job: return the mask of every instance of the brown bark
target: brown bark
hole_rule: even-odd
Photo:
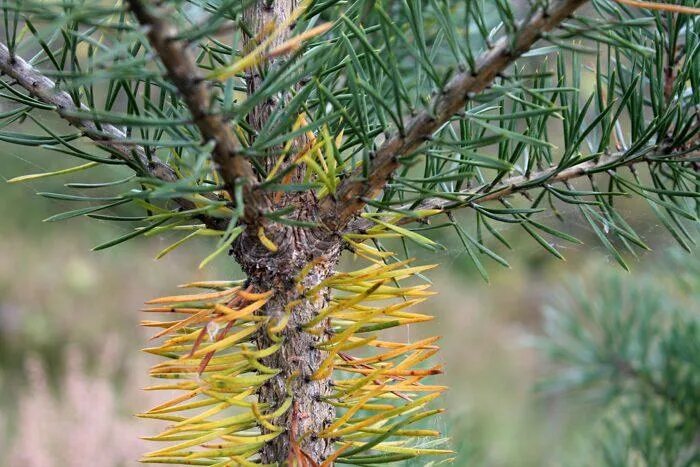
[[[308,458],[320,465],[332,452],[332,440],[317,437],[318,433],[333,422],[335,415],[334,407],[322,399],[332,392],[331,378],[313,379],[327,353],[317,349],[316,345],[325,339],[328,331],[326,322],[307,332],[303,327],[327,305],[329,298],[329,289],[322,289],[313,296],[308,297],[304,294],[333,274],[341,249],[340,238],[321,229],[294,228],[271,223],[265,227],[265,234],[280,248],[274,254],[260,244],[255,231],[249,230],[241,237],[234,250],[236,258],[247,274],[253,287],[258,290],[275,290],[272,298],[261,311],[274,324],[289,312],[289,321],[283,332],[283,343],[279,351],[263,360],[263,364],[282,371],[259,390],[258,400],[273,408],[279,406],[292,394],[293,407],[272,423],[286,430],[262,448],[261,458],[262,463],[296,465],[291,459]],[[249,50],[257,45],[256,34],[272,24],[279,25],[289,17],[297,6],[297,0],[277,0],[272,2],[256,1],[245,11],[244,20],[253,37],[246,37],[245,48]],[[279,209],[292,205],[297,207],[296,217],[306,220],[316,220],[317,203],[312,193],[278,195],[272,209]],[[252,109],[247,118],[251,128],[259,131],[282,102],[289,98],[288,94],[264,102]],[[247,90],[252,95],[260,86],[266,73],[285,62],[286,57],[280,56],[266,61],[247,73]],[[274,344],[266,332],[262,332],[257,337],[258,348],[263,349]],[[287,30],[277,35],[270,45],[271,49],[285,42],[289,37],[291,31]],[[279,156],[274,147],[264,165],[269,172]],[[305,143],[303,136],[294,142],[292,153]],[[315,265],[300,279],[300,271],[311,262]]]
[[[323,400],[332,390],[331,378],[312,379],[326,356],[326,352],[317,349],[316,345],[324,340],[329,332],[328,323],[324,321],[309,331],[303,327],[326,306],[329,300],[329,289],[322,288],[312,296],[305,295],[333,273],[341,252],[341,238],[319,229],[306,229],[275,225],[265,234],[280,247],[275,254],[266,249],[251,231],[244,233],[234,247],[234,255],[250,279],[251,285],[258,291],[274,290],[273,297],[259,313],[269,318],[269,324],[273,326],[289,312],[289,321],[282,333],[283,340],[281,349],[261,362],[268,366],[282,371],[261,387],[258,394],[258,401],[269,404],[272,410],[280,405],[291,395],[293,399],[293,408],[271,423],[286,430],[265,445],[261,453],[261,462],[282,465],[290,458],[298,458],[300,452],[320,465],[332,452],[332,440],[315,436],[333,421],[335,414],[334,407]],[[260,350],[275,344],[264,330],[256,338]],[[315,265],[301,276],[301,272],[310,262]]]

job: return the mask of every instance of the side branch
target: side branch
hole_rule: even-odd
[[[504,37],[480,58],[475,69],[461,72],[451,79],[428,109],[423,111],[413,118],[407,126],[404,134],[396,133],[388,138],[373,156],[370,167],[366,168],[369,177],[364,180],[362,167],[357,168],[339,187],[335,199],[326,196],[321,205],[321,211],[325,224],[333,229],[342,229],[366,204],[364,200],[374,198],[379,195],[395,170],[400,166],[399,157],[412,153],[417,149],[456,114],[461,112],[469,99],[475,94],[487,88],[499,74],[530,48],[541,37],[542,33],[553,29],[568,17],[587,0],[559,0],[550,3],[549,9],[535,14],[515,33],[515,37]]]
[[[670,148],[664,145],[655,145],[647,147],[640,155],[632,156],[625,151],[603,156],[594,160],[588,160],[563,169],[556,166],[526,175],[518,175],[503,179],[498,184],[489,183],[467,190],[450,194],[450,198],[431,197],[423,200],[417,204],[406,204],[396,208],[397,211],[434,210],[449,211],[484,202],[499,200],[515,194],[549,186],[556,183],[561,183],[596,174],[615,170],[621,167],[631,167],[641,163],[648,163],[662,161],[691,161],[700,157],[700,147],[696,146],[684,149],[678,148]],[[348,225],[347,231],[352,232],[361,231],[369,228],[376,224],[364,218],[358,218]],[[401,225],[421,220],[417,218],[407,216],[400,220]],[[464,200],[455,200],[455,197],[464,197]]]
[[[83,104],[75,104],[72,98],[67,92],[57,90],[55,82],[41,73],[21,57],[12,53],[4,43],[0,43],[0,72],[15,80],[17,84],[44,103],[54,106],[58,115],[83,132],[85,136],[93,140],[98,146],[115,155],[132,165],[146,171],[149,175],[167,182],[173,182],[178,178],[173,169],[154,156],[148,157],[143,147],[138,145],[126,144],[127,135],[121,130],[113,125],[102,123],[98,129],[94,121],[75,117],[76,111],[89,112],[89,108]],[[207,216],[198,216],[208,227],[222,229],[221,220]],[[195,205],[189,200],[176,197],[175,201],[185,210],[195,209]]]
[[[77,128],[103,148],[118,155],[127,162],[145,168],[151,175],[166,181],[173,181],[177,178],[174,172],[169,166],[154,158],[150,162],[142,146],[122,144],[121,141],[126,140],[127,136],[123,131],[110,124],[101,124],[99,130],[93,121],[79,118],[71,114],[77,111],[90,111],[88,107],[82,104],[78,105],[74,104],[72,97],[66,92],[57,90],[54,81],[40,73],[30,64],[16,54],[12,54],[4,43],[0,43],[0,71],[15,80],[17,84],[42,101],[55,107],[57,113],[64,119]]]
[[[147,3],[140,0],[127,0],[128,5],[139,22],[147,28],[146,33],[151,45],[161,60],[167,71],[169,80],[174,84],[180,93],[204,139],[208,141],[214,141],[213,159],[231,197],[235,200],[236,185],[243,185],[243,190],[245,205],[245,221],[250,223],[257,219],[264,202],[263,197],[253,189],[253,184],[256,180],[256,175],[251,165],[239,151],[239,144],[230,127],[219,114],[209,112],[211,97],[204,79],[185,42],[173,39],[177,34],[175,28],[166,21],[160,13],[151,8]]]
[[[688,148],[672,148],[665,145],[653,145],[648,147],[635,157],[626,152],[618,152],[595,159],[579,163],[563,169],[555,166],[527,175],[519,175],[506,178],[496,184],[489,183],[456,193],[450,194],[450,199],[437,197],[426,198],[417,204],[406,204],[398,207],[396,211],[429,210],[449,211],[485,202],[499,200],[518,193],[522,193],[535,189],[546,187],[553,184],[566,182],[599,173],[613,171],[621,167],[632,167],[638,164],[667,161],[694,161],[700,157],[700,146],[696,145]],[[358,218],[348,225],[347,231],[352,232],[365,230],[376,224],[364,218]],[[401,225],[421,220],[419,218],[405,217],[400,220]],[[453,198],[464,196],[465,200],[456,200]]]
[[[508,178],[494,186],[487,184],[459,194],[469,198],[463,201],[456,201],[434,197],[426,199],[412,209],[431,209],[450,210],[468,205],[472,203],[492,201],[500,199],[535,188],[540,188],[551,184],[569,181],[573,179],[613,170],[625,166],[631,167],[639,163],[674,159],[679,161],[699,157],[700,153],[697,149],[686,151],[673,151],[669,152],[669,148],[655,146],[648,149],[644,155],[630,158],[628,153],[623,152],[602,156],[596,160],[591,160],[577,164],[562,170],[557,167],[553,167],[533,173],[528,176],[521,175]],[[405,209],[411,209],[407,205]]]

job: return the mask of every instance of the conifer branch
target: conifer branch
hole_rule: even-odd
[[[81,130],[85,135],[93,140],[100,146],[117,155],[127,162],[147,169],[150,174],[162,180],[173,181],[177,178],[173,170],[168,166],[155,158],[149,160],[142,146],[122,144],[127,137],[121,129],[109,124],[101,124],[99,129],[93,121],[76,117],[73,113],[77,111],[91,111],[85,104],[75,104],[72,98],[67,92],[57,90],[55,82],[38,71],[21,57],[10,52],[8,48],[4,43],[0,43],[0,71],[15,80],[17,84],[42,101],[55,107],[57,113],[71,124]]]
[[[672,148],[665,144],[649,146],[639,154],[631,157],[629,153],[624,151],[602,156],[593,160],[589,160],[563,168],[555,166],[525,175],[518,175],[506,178],[496,183],[490,183],[464,190],[450,195],[451,199],[436,197],[432,197],[424,199],[418,203],[406,204],[395,209],[398,211],[411,211],[434,210],[448,211],[475,204],[503,199],[514,194],[526,192],[530,190],[541,188],[557,183],[561,183],[603,172],[615,170],[621,167],[632,167],[638,164],[643,163],[695,160],[700,157],[700,145],[696,144],[689,148]],[[354,232],[366,230],[375,224],[365,218],[359,218],[348,225],[347,232]],[[420,220],[420,218],[406,216],[399,220],[399,224],[406,224]],[[459,201],[453,199],[457,196],[466,198]]]
[[[578,8],[584,4],[587,0],[561,0],[551,3],[547,10],[542,10],[531,16],[511,37],[503,37],[478,60],[475,69],[462,71],[452,78],[428,108],[413,117],[403,133],[398,132],[388,137],[379,149],[371,157],[371,166],[365,169],[359,167],[339,186],[335,198],[328,197],[323,200],[321,206],[321,214],[327,226],[337,230],[342,228],[366,205],[366,200],[376,197],[382,190],[400,164],[399,158],[415,151],[452,117],[462,111],[466,103],[473,95],[486,89],[496,77],[541,38],[542,34],[555,28]],[[369,176],[363,180],[364,169]]]
[[[140,0],[128,0],[128,4],[137,20],[146,28],[146,33],[151,45],[161,60],[167,71],[169,80],[177,87],[205,141],[214,141],[213,159],[231,197],[235,200],[236,185],[243,185],[245,219],[249,224],[255,221],[264,202],[263,197],[252,188],[257,177],[251,165],[240,152],[238,142],[231,128],[221,115],[209,112],[211,96],[207,88],[207,84],[189,50],[185,41],[173,39],[178,35],[176,29],[163,18],[162,12],[156,11]]]
[[[435,209],[448,210],[467,205],[474,202],[484,202],[501,199],[513,194],[559,182],[565,182],[573,179],[611,170],[624,166],[632,166],[639,163],[658,161],[676,161],[696,158],[700,156],[700,150],[696,148],[682,150],[668,147],[662,144],[649,147],[641,155],[630,157],[629,152],[620,152],[602,156],[594,160],[589,160],[563,169],[557,166],[538,171],[528,175],[520,175],[507,178],[496,184],[487,184],[461,192],[461,195],[470,196],[464,201],[457,201],[440,198],[429,198],[422,201],[415,209]]]
[[[174,170],[168,165],[161,161],[154,155],[148,156],[143,146],[124,143],[128,137],[122,130],[111,124],[102,123],[98,127],[94,121],[76,116],[78,110],[82,113],[90,112],[90,108],[80,102],[76,104],[71,96],[67,92],[58,90],[54,81],[37,70],[29,63],[21,57],[10,52],[6,44],[0,42],[0,72],[15,80],[17,84],[44,103],[52,105],[59,116],[83,132],[84,135],[92,140],[99,146],[119,158],[158,179],[168,182],[173,182],[178,178]],[[209,227],[220,229],[224,228],[220,219],[204,215],[196,216]],[[184,210],[190,210],[196,207],[189,199],[175,197],[174,201]]]

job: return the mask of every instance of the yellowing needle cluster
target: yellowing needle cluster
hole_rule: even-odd
[[[337,272],[313,287],[303,288],[304,270],[297,279],[298,292],[310,302],[330,291],[330,300],[320,312],[296,331],[320,335],[317,348],[323,352],[323,361],[312,375],[311,380],[331,378],[333,390],[322,399],[336,408],[336,418],[318,433],[302,433],[301,438],[311,436],[333,440],[334,452],[321,466],[337,464],[370,465],[390,463],[427,455],[446,455],[452,452],[441,448],[445,441],[429,419],[442,411],[428,406],[447,388],[427,379],[442,372],[442,366],[430,361],[439,350],[436,336],[410,340],[406,327],[431,320],[431,316],[415,311],[416,307],[433,294],[421,275],[434,265],[415,265],[412,260],[397,261],[394,254],[362,243],[363,238],[349,237],[345,239],[354,249],[363,267],[350,272]],[[168,429],[149,440],[168,442],[168,446],[146,454],[143,461],[150,463],[220,466],[258,465],[260,449],[286,429],[271,422],[295,406],[293,393],[273,408],[257,401],[257,390],[281,370],[263,365],[264,358],[279,351],[284,342],[280,336],[288,321],[269,322],[269,318],[259,311],[271,297],[271,292],[255,293],[234,282],[205,282],[185,285],[207,288],[209,292],[160,298],[149,302],[148,312],[165,313],[179,317],[171,321],[145,321],[142,325],[159,329],[152,338],[165,339],[160,345],[145,350],[168,359],[152,368],[151,375],[169,381],[147,389],[177,391],[179,395],[140,416],[169,422]],[[366,236],[384,239],[405,235],[405,229],[397,226],[401,216],[392,216],[367,230]],[[273,344],[266,348],[257,348],[258,333],[266,333]]]
[[[283,413],[291,406],[291,398],[273,411],[256,403],[253,396],[257,388],[278,373],[277,369],[265,367],[260,360],[278,350],[279,343],[265,349],[258,349],[253,341],[255,333],[267,325],[264,317],[255,314],[270,298],[271,292],[255,293],[229,282],[204,282],[184,285],[213,289],[209,292],[165,297],[150,301],[146,312],[171,314],[178,318],[171,321],[143,321],[144,326],[160,329],[152,339],[167,338],[159,345],[144,350],[167,359],[151,368],[151,375],[168,381],[146,389],[180,393],[175,397],[139,416],[166,421],[171,424],[160,434],[146,439],[168,442],[169,446],[146,454],[141,462],[156,464],[226,466],[255,465],[252,460],[263,444],[279,434],[282,430],[268,422]],[[260,425],[270,429],[271,433],[261,434]]]
[[[427,382],[425,378],[442,373],[442,366],[428,362],[438,350],[438,337],[429,337],[411,342],[406,339],[389,340],[383,334],[405,337],[408,333],[395,330],[430,320],[430,316],[410,310],[433,294],[418,276],[435,266],[413,266],[411,261],[384,262],[394,254],[363,245],[361,256],[371,261],[371,265],[352,272],[338,273],[320,285],[333,291],[331,303],[308,327],[310,331],[318,321],[329,319],[333,333],[322,345],[328,356],[316,373],[316,379],[332,375],[335,390],[327,400],[337,408],[337,419],[318,435],[336,440],[337,450],[331,459],[339,464],[370,465],[390,463],[425,455],[445,455],[452,452],[438,447],[444,443],[439,432],[429,428],[427,420],[442,410],[426,407],[447,388]]]

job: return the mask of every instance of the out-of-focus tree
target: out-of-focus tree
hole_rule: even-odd
[[[587,401],[605,407],[585,463],[614,466],[691,466],[700,463],[700,314],[700,262],[696,256],[681,255],[676,251],[666,257],[661,266],[647,275],[632,277],[609,271],[586,284],[578,281],[570,285],[567,299],[547,311],[546,327],[547,337],[541,341],[542,347],[560,369],[544,384],[541,389],[583,393]]]

